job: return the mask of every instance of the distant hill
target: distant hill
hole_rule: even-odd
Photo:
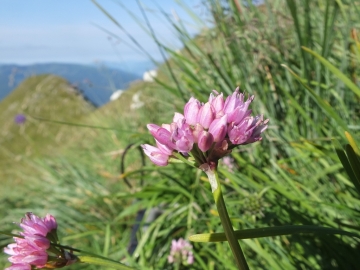
[[[52,75],[38,75],[26,79],[14,90],[6,97],[0,101],[0,126],[2,127],[0,131],[0,176],[5,173],[11,163],[15,163],[19,165],[28,159],[40,155],[53,152],[56,148],[61,147],[64,143],[73,138],[75,133],[71,134],[69,126],[41,120],[33,117],[38,117],[55,121],[68,122],[73,123],[94,111],[95,107],[88,103],[78,91],[70,85],[65,79]]]
[[[0,101],[6,96],[26,78],[31,76],[43,74],[52,74],[60,76],[64,78],[72,84],[72,86],[80,90],[86,98],[92,102],[95,106],[100,106],[108,102],[112,93],[118,89],[126,89],[130,82],[142,78],[138,75],[112,68],[108,68],[104,66],[99,66],[99,67],[74,64],[49,63],[47,64],[36,64],[23,66],[10,64],[4,65],[0,65]]]

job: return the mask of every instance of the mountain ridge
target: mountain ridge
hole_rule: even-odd
[[[95,66],[69,63],[42,63],[40,64],[25,65],[9,64],[0,64],[0,101],[4,98],[20,84],[25,79],[34,75],[51,74],[62,77],[68,81],[73,87],[78,89],[88,100],[96,106],[101,106],[108,102],[112,93],[119,89],[127,89],[130,83],[140,79],[140,76],[135,74],[118,69],[112,68],[102,65],[97,67]]]

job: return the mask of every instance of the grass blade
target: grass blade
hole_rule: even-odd
[[[298,234],[302,233],[319,234],[335,234],[344,235],[360,239],[359,235],[354,233],[345,231],[338,229],[322,227],[317,226],[301,225],[294,225],[292,226],[281,226],[253,229],[239,230],[235,231],[236,239],[248,239],[266,237],[270,237],[283,235]],[[191,235],[189,238],[190,241],[197,242],[219,242],[226,241],[226,237],[224,233],[212,233],[208,234],[201,234]]]
[[[303,46],[302,45],[302,49],[307,52],[314,56],[316,58],[325,66],[337,77],[351,90],[359,97],[360,97],[360,88],[359,88],[344,74],[337,68],[333,65],[327,60],[315,52],[310,49]]]

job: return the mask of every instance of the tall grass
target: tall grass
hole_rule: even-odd
[[[110,107],[103,119],[97,114],[99,121],[133,132],[111,131],[94,131],[96,136],[80,155],[71,154],[52,161],[40,160],[36,167],[44,173],[41,181],[34,179],[26,190],[28,196],[19,198],[18,192],[3,200],[1,212],[7,214],[5,221],[15,220],[25,209],[53,211],[59,218],[66,243],[119,260],[124,260],[141,269],[173,269],[167,261],[171,240],[197,233],[220,232],[221,226],[213,202],[209,184],[200,171],[179,164],[157,169],[151,165],[143,166],[135,146],[129,152],[125,173],[119,174],[120,159],[104,158],[104,153],[133,143],[138,144],[147,140],[145,129],[136,127],[151,122],[159,124],[170,120],[175,110],[180,112],[184,101],[193,96],[205,102],[212,88],[229,95],[239,84],[243,91],[256,96],[252,109],[270,119],[270,125],[261,143],[245,146],[231,153],[236,165],[232,172],[224,165],[220,171],[223,180],[225,199],[235,229],[245,229],[287,225],[316,225],[341,229],[360,234],[359,194],[346,173],[334,149],[333,139],[339,140],[342,145],[346,142],[344,133],[347,129],[359,143],[359,98],[335,72],[311,54],[309,50],[324,58],[357,86],[359,59],[351,46],[358,43],[350,35],[352,29],[359,29],[359,1],[326,1],[290,0],[266,1],[262,6],[255,6],[250,2],[234,0],[224,1],[209,0],[204,2],[212,24],[193,39],[181,22],[176,22],[163,10],[158,10],[177,34],[184,47],[179,53],[157,38],[144,10],[144,26],[156,41],[161,51],[172,58],[159,67],[160,75],[147,96],[153,104],[131,114],[114,115],[115,109]],[[241,240],[250,269],[357,269],[358,263],[359,239],[344,236],[317,234],[296,234]],[[219,243],[194,244],[195,263],[190,269],[235,269],[228,244]],[[132,256],[126,251],[136,214],[141,209],[145,209],[145,216],[137,233],[138,245]],[[159,216],[152,222],[145,221],[153,208],[159,209]],[[129,188],[124,181],[125,177],[132,184]],[[41,201],[31,199],[41,194]],[[130,117],[136,117],[136,123]]]

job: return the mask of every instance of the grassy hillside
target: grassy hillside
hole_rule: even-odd
[[[103,153],[115,151],[119,153],[129,144],[137,140],[139,135],[145,133],[147,122],[155,122],[162,118],[164,122],[171,118],[176,105],[182,102],[174,102],[173,96],[154,83],[148,83],[140,81],[132,83],[129,89],[117,100],[108,103],[97,109],[87,102],[80,93],[69,84],[65,79],[52,75],[42,75],[28,78],[16,89],[0,103],[0,123],[3,127],[0,134],[0,160],[1,174],[6,175],[5,179],[11,179],[7,176],[18,174],[18,168],[31,163],[38,158],[44,156],[60,156],[66,153],[70,156],[81,155],[88,150],[93,151],[93,145],[101,145]],[[16,124],[15,117],[20,114],[27,118],[24,124]],[[110,142],[116,142],[116,146]]]
[[[79,92],[69,85],[65,79],[52,75],[43,75],[41,76],[34,76],[27,79],[16,89],[13,92],[0,102],[0,126],[2,127],[0,133],[0,160],[1,174],[5,174],[23,167],[26,162],[36,157],[51,153],[62,147],[65,141],[73,137],[68,128],[63,125],[56,124],[38,119],[38,118],[49,119],[59,121],[75,121],[88,114],[94,110],[94,107],[87,102]],[[20,114],[26,117],[24,124],[16,124],[15,117]]]

